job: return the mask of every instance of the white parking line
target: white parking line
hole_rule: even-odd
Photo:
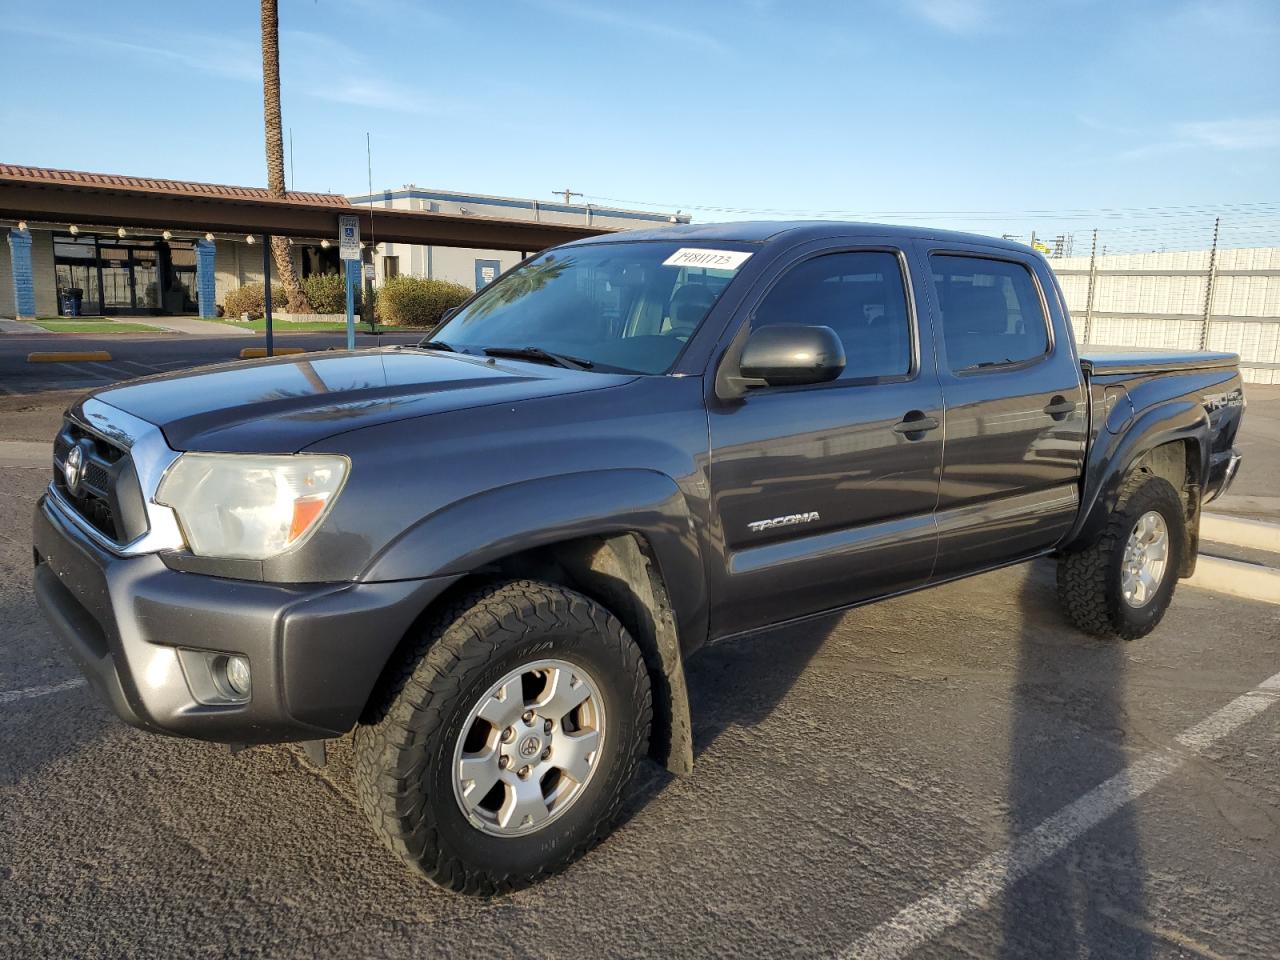
[[[120,363],[151,373],[161,373],[166,372],[160,367],[138,361],[124,360]]]
[[[127,375],[127,371],[122,370],[116,365],[110,365],[99,362],[89,362],[85,364],[98,370],[104,371],[104,376],[108,376],[114,381],[120,379],[122,375]]]
[[[10,691],[0,691],[0,705],[22,700],[50,695],[83,686],[86,682],[83,677],[77,677],[59,683]]]
[[[68,363],[58,363],[56,365],[69,373],[73,374],[82,379],[86,379],[86,375],[93,378],[92,384],[108,382],[114,382],[115,376],[109,379],[100,374],[81,369]]]
[[[1175,738],[1175,746],[1146,755],[1015,840],[1008,847],[989,856],[930,895],[905,908],[857,940],[840,955],[849,958],[902,958],[974,913],[986,909],[997,896],[1134,799],[1140,797],[1173,774],[1191,758],[1280,700],[1280,674],[1276,674]]]

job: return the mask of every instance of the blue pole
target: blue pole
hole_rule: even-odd
[[[264,309],[266,354],[269,358],[274,355],[272,302],[271,293],[271,258],[270,237],[266,234],[262,234],[263,258],[264,288]]]
[[[356,272],[359,266],[358,262],[354,260],[345,260],[346,301],[347,350],[355,350],[355,336],[354,303],[357,276]]]

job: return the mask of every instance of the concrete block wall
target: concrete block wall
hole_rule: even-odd
[[[250,283],[261,283],[263,279],[263,248],[260,241],[251,245],[244,242],[218,239],[216,243],[215,262],[215,285],[217,302],[222,304],[228,291]],[[301,251],[296,245],[291,251],[295,270],[301,278]],[[279,278],[273,265],[273,283],[278,284]]]
[[[1097,257],[1092,321],[1087,340],[1092,344],[1149,348],[1191,350],[1200,348],[1205,332],[1202,321],[1210,253],[1206,250],[1105,256]],[[1243,375],[1248,382],[1280,383],[1280,276],[1258,274],[1232,275],[1231,271],[1280,271],[1280,248],[1220,249],[1215,262],[1215,275],[1207,348],[1239,353]],[[1089,257],[1053,258],[1049,262],[1057,272],[1079,341],[1084,342],[1084,320],[1088,303]]]

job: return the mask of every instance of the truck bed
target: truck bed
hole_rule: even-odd
[[[1204,351],[1145,350],[1131,348],[1096,346],[1092,345],[1080,351],[1081,366],[1087,373],[1099,376],[1141,374],[1234,367],[1238,362],[1238,355],[1231,353]]]

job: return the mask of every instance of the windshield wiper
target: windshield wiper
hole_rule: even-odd
[[[498,357],[508,357],[548,363],[570,369],[586,370],[594,366],[593,362],[586,359],[558,353],[554,353],[535,346],[517,347],[485,347],[483,351],[486,355]]]
[[[448,352],[458,352],[452,345],[440,340],[424,340],[416,344],[418,348],[429,349]]]

